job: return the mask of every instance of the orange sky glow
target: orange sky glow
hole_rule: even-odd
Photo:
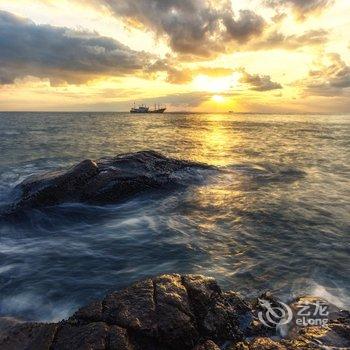
[[[62,1],[38,0],[28,1],[18,0],[6,1],[0,0],[0,110],[125,111],[135,102],[152,105],[156,103],[166,104],[169,111],[224,112],[231,110],[239,112],[296,113],[350,113],[350,2],[346,0],[249,0],[240,2],[225,0],[118,0],[112,1],[82,0]]]

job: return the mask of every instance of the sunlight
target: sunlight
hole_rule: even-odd
[[[194,79],[193,83],[195,88],[199,90],[203,90],[211,92],[221,92],[228,91],[232,86],[232,76],[222,77],[219,78],[215,77],[211,77],[203,75],[199,75]]]
[[[234,147],[237,145],[242,143],[242,138],[240,134],[227,127],[226,128],[227,122],[230,118],[229,116],[221,114],[212,114],[208,116],[207,127],[199,133],[196,129],[195,137],[200,141],[201,146],[198,147],[197,153],[198,161],[213,164],[219,166],[226,166],[230,161],[227,156],[228,147]]]
[[[212,98],[212,100],[216,102],[217,103],[223,103],[224,101],[224,97],[220,95],[213,95]]]

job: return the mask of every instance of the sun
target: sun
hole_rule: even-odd
[[[200,75],[196,76],[192,83],[194,89],[199,90],[203,90],[218,94],[221,93],[230,91],[233,88],[237,88],[239,85],[239,80],[242,74],[235,72],[232,74],[227,76],[221,77],[213,77],[204,75]]]
[[[216,102],[217,103],[223,103],[224,101],[224,97],[220,95],[213,95],[212,98],[212,100]]]

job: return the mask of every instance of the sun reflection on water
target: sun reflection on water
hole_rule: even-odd
[[[227,157],[227,153],[233,148],[242,143],[242,138],[232,127],[231,121],[229,120],[229,116],[216,114],[212,114],[207,117],[205,125],[200,128],[196,128],[191,135],[192,141],[199,140],[199,144],[196,149],[195,156],[196,160],[219,166],[225,166],[231,163],[230,157]]]

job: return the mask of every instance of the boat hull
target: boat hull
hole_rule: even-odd
[[[165,112],[166,108],[159,108],[161,109],[152,110],[148,110],[132,109],[131,108],[130,113],[139,113],[143,114],[148,113],[153,113],[157,114],[164,113],[164,110]]]
[[[165,113],[163,112],[167,109],[165,108],[159,108],[161,109],[151,110],[147,113]]]

